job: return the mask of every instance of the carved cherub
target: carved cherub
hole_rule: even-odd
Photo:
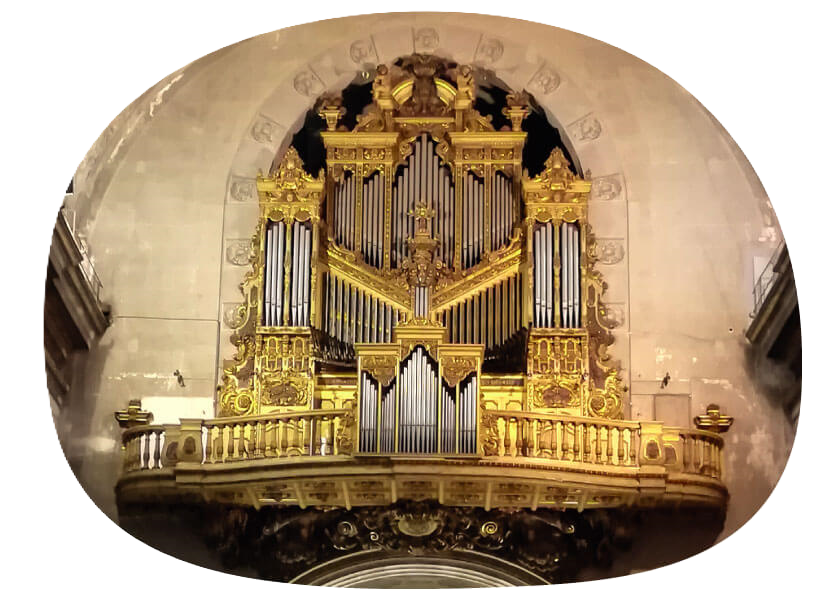
[[[445,69],[444,63],[439,59],[430,55],[424,55],[415,53],[401,63],[402,68],[414,77],[414,81],[412,98],[407,103],[409,111],[416,115],[431,115],[440,114],[446,107],[437,94],[435,82],[435,78],[443,73]]]
[[[388,67],[381,63],[376,69],[372,91],[374,100],[378,100],[389,96],[391,92],[391,84]]]
[[[459,96],[471,102],[474,100],[475,94],[475,84],[472,69],[469,65],[462,65],[459,69],[457,75],[457,87]]]

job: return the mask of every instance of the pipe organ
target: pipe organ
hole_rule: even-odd
[[[272,175],[258,179],[260,209],[253,268],[241,286],[246,300],[238,311],[242,321],[234,334],[237,356],[226,363],[220,395],[221,415],[247,415],[296,410],[348,408],[355,424],[350,446],[359,454],[477,455],[492,439],[493,423],[484,416],[485,410],[514,410],[584,416],[616,417],[620,414],[624,390],[616,364],[605,351],[612,342],[601,303],[604,286],[594,266],[595,244],[586,218],[590,184],[574,173],[560,148],[550,154],[543,172],[532,177],[522,171],[522,154],[527,135],[521,125],[529,110],[525,93],[510,93],[505,113],[511,124],[498,130],[474,108],[476,92],[470,67],[454,67],[434,57],[416,54],[400,66],[379,66],[373,85],[373,99],[351,131],[340,129],[341,99],[326,97],[319,112],[328,124],[322,133],[327,165],[315,178],[304,172],[298,153],[292,147]],[[485,357],[492,348],[494,369],[504,367],[503,355],[516,344],[526,356],[525,373],[482,373]]]

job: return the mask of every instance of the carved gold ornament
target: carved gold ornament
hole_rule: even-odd
[[[379,355],[374,356],[363,356],[361,362],[361,370],[368,373],[374,377],[382,386],[387,387],[395,377],[396,371],[397,360],[396,356]]]
[[[441,363],[441,373],[448,386],[454,387],[470,374],[478,370],[478,362],[476,358],[455,356],[447,356],[442,358]]]

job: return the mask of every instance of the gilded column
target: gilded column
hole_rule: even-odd
[[[465,169],[461,163],[456,162],[455,167],[455,221],[454,226],[455,238],[453,268],[456,274],[460,274],[462,267],[463,226],[462,218],[463,202],[463,181],[465,173]]]
[[[359,161],[356,166],[355,175],[355,192],[356,196],[355,215],[354,244],[354,248],[357,253],[361,253],[362,249],[362,228],[363,212],[362,208],[363,202],[363,179],[364,165]],[[357,149],[358,154],[362,152],[362,149]]]
[[[494,185],[494,179],[495,171],[493,163],[489,162],[485,162],[484,167],[484,208],[483,231],[483,250],[482,255],[489,252],[491,245],[490,233],[491,211],[491,195]],[[491,156],[492,150],[490,147],[484,148],[485,157]]]
[[[384,175],[383,179],[384,189],[384,215],[379,218],[383,218],[384,225],[383,248],[383,269],[388,270],[391,264],[391,240],[392,208],[392,194],[393,172],[393,167],[391,162],[386,162],[384,166]]]

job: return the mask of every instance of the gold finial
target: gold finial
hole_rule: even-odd
[[[336,131],[339,119],[346,113],[346,109],[342,105],[342,98],[337,96],[323,99],[319,113],[322,118],[324,118],[327,123],[328,131]]]
[[[126,410],[115,411],[114,417],[120,427],[124,429],[140,425],[145,425],[150,424],[153,420],[153,413],[142,410],[140,399],[131,399]]]
[[[416,218],[417,229],[417,233],[428,233],[431,227],[430,222],[435,215],[435,210],[427,206],[426,201],[422,200],[416,207],[415,209],[408,212],[408,215]]]
[[[709,431],[716,433],[722,433],[728,431],[733,423],[734,418],[726,415],[721,414],[719,405],[715,404],[709,404],[706,409],[706,415],[699,415],[694,418],[694,423],[698,429]]]
[[[507,95],[507,107],[502,110],[502,114],[510,118],[512,125],[512,131],[518,132],[522,131],[522,124],[529,112],[529,98],[525,92],[513,92]]]

